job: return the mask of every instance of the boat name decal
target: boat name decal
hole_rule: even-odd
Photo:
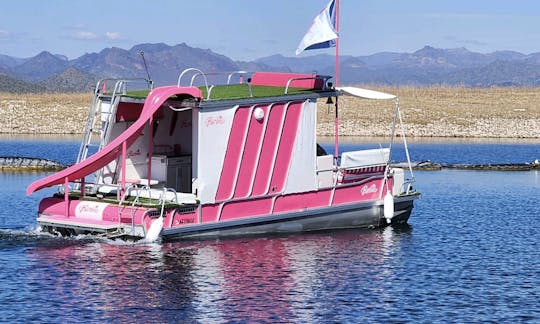
[[[376,193],[378,191],[377,186],[376,184],[371,184],[370,186],[366,185],[362,186],[361,191],[361,195],[371,194],[372,193]]]
[[[83,218],[101,220],[104,210],[108,204],[96,202],[82,201],[76,206],[75,212],[75,216]]]
[[[184,224],[191,224],[195,223],[195,218],[193,217],[190,217],[186,218],[182,218],[175,220],[175,224],[177,225]]]
[[[129,150],[127,153],[127,157],[130,158],[136,156],[140,156],[141,154],[141,153],[140,149],[135,150],[137,151]]]
[[[216,126],[217,125],[224,124],[225,121],[223,116],[221,115],[214,117],[208,117],[206,120],[206,127]]]

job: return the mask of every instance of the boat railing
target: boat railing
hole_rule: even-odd
[[[206,99],[210,101],[212,90],[218,85],[230,85],[232,80],[236,75],[238,78],[239,84],[247,84],[250,96],[251,98],[253,95],[251,86],[249,82],[249,76],[253,74],[253,72],[244,71],[242,70],[230,72],[219,72],[203,73],[200,69],[194,68],[188,68],[181,72],[178,78],[177,85],[178,87],[182,86],[183,82],[182,81],[185,76],[192,75],[188,86],[195,86],[197,78],[202,77],[204,85],[206,89]],[[226,82],[221,82],[217,84],[209,85],[209,75],[216,78],[226,76]]]
[[[119,94],[126,95],[128,91],[133,90],[153,90],[153,81],[143,78],[104,78],[97,82],[95,90],[95,94],[105,94],[109,93],[108,89],[111,87],[107,86],[114,83],[113,87],[113,93]]]
[[[233,76],[238,75],[239,79],[239,83],[244,83],[245,79],[244,80],[244,75],[252,75],[253,73],[254,72],[242,71],[244,70],[241,70],[237,71],[230,72],[227,78],[227,85],[229,85]]]
[[[318,81],[316,80],[321,80],[323,83],[322,87],[323,89],[327,89],[328,85],[327,86],[327,81],[329,78],[328,76],[316,75],[309,77],[300,77],[292,78],[288,80],[285,87],[284,94],[288,94],[289,88],[290,88],[292,83],[298,81],[313,80]]]

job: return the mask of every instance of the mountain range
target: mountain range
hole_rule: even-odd
[[[0,54],[0,91],[16,92],[69,91],[88,91],[100,78],[147,78],[146,63],[148,67],[148,72],[156,85],[176,84],[180,72],[189,67],[194,67],[208,74],[241,70],[255,71],[314,72],[327,75],[334,75],[335,56],[325,54],[297,57],[287,57],[280,55],[274,55],[250,61],[236,61],[207,49],[194,48],[184,43],[172,46],[162,43],[155,44],[139,44],[128,50],[115,47],[104,49],[98,53],[88,53],[71,60],[65,56],[44,51],[33,57],[27,58],[19,58]],[[499,51],[484,54],[470,51],[465,48],[443,49],[426,46],[412,53],[382,52],[365,56],[340,56],[340,84],[405,85],[421,86],[442,85],[457,85],[475,87],[506,86],[540,86],[540,53],[527,54],[511,51]]]

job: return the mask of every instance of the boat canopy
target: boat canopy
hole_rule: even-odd
[[[365,99],[386,100],[390,99],[394,99],[397,97],[394,95],[385,93],[377,91],[365,89],[354,87],[336,87],[336,90],[340,91],[344,94],[346,94]]]

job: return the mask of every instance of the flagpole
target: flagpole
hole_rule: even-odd
[[[339,128],[338,105],[338,96],[336,96],[335,109],[335,150],[334,155],[337,162],[339,154]],[[339,86],[339,37],[334,41],[336,42],[335,51],[335,87]],[[335,18],[336,20],[336,24],[335,26],[336,32],[339,36],[339,7],[339,0],[335,0],[336,10]]]

